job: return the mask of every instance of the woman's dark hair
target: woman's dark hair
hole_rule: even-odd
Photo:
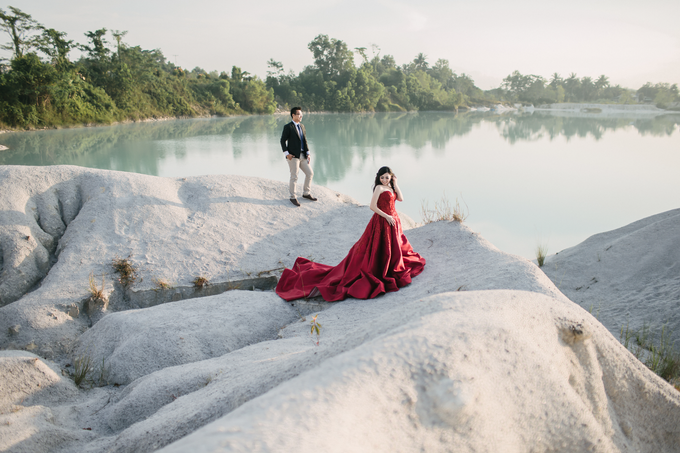
[[[375,187],[381,185],[380,178],[383,175],[387,173],[391,175],[390,186],[394,192],[394,186],[393,181],[392,179],[396,176],[388,166],[382,166],[378,171],[376,175],[374,183],[373,190],[375,190]]]

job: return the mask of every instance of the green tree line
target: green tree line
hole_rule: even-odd
[[[523,75],[519,71],[515,71],[504,79],[500,88],[492,91],[501,99],[507,102],[519,102],[537,105],[544,104],[567,102],[576,103],[611,103],[626,104],[651,103],[660,108],[667,109],[680,101],[677,84],[660,83],[654,84],[648,82],[636,91],[616,85],[612,86],[607,76],[602,75],[595,79],[588,77],[578,78],[574,72],[566,78],[562,78],[558,73],[554,73],[549,81],[540,76],[534,75]]]
[[[573,72],[566,79],[554,72],[550,81],[535,75],[524,75],[516,71],[505,78],[499,88],[486,91],[481,90],[467,74],[455,74],[447,60],[439,58],[434,65],[429,65],[426,54],[420,53],[410,62],[399,66],[392,55],[380,56],[380,49],[374,45],[372,58],[367,58],[367,49],[362,47],[351,50],[343,41],[319,34],[308,46],[313,55],[314,64],[306,67],[297,75],[291,72],[286,74],[281,62],[270,59],[266,85],[273,90],[278,104],[284,106],[298,105],[308,110],[348,112],[379,111],[456,110],[460,107],[491,106],[500,103],[546,104],[566,102],[579,103],[589,102],[630,104],[641,103],[652,103],[661,108],[677,107],[679,100],[677,84],[659,83],[648,83],[636,91],[616,85],[611,85],[607,76],[603,75],[596,79],[589,77],[578,78]],[[361,59],[358,69],[354,61],[354,55],[359,55]]]
[[[87,43],[79,44],[67,39],[66,34],[38,23],[31,16],[10,5],[9,11],[0,10],[0,25],[11,39],[0,48],[12,51],[12,58],[0,68],[0,123],[15,128],[39,127],[89,123],[109,123],[129,119],[140,119],[158,117],[184,117],[254,113],[273,113],[276,107],[272,91],[266,87],[265,82],[234,66],[229,74],[208,73],[199,67],[187,71],[167,61],[159,50],[145,50],[138,46],[130,46],[123,41],[126,32],[103,29],[86,32]],[[67,54],[74,49],[80,50],[84,55],[76,61],[70,61]]]
[[[482,104],[497,102],[494,97],[490,96],[474,85],[474,81],[465,74],[459,75],[452,71],[447,60],[439,59],[432,67],[427,61],[427,56],[420,52],[413,61],[399,66],[392,55],[380,56],[380,48],[373,46],[373,56],[369,60],[366,47],[350,49],[344,41],[321,34],[308,44],[315,63],[306,67],[297,75],[291,72],[286,73],[281,62],[270,59],[268,63],[269,69],[265,83],[273,90],[278,104],[286,107],[298,105],[307,110],[319,111],[351,112],[441,110],[456,110],[471,103]],[[359,66],[355,65],[355,54],[360,57]]]
[[[564,79],[556,72],[549,81],[540,76],[520,74],[517,70],[505,78],[499,88],[485,91],[477,87],[470,76],[452,71],[448,60],[440,59],[431,65],[421,52],[410,62],[398,66],[392,55],[381,56],[379,46],[371,45],[371,58],[366,47],[350,49],[344,41],[321,34],[307,44],[315,62],[296,75],[291,71],[286,73],[281,62],[270,59],[266,80],[262,80],[235,66],[227,73],[207,72],[199,67],[187,70],[168,62],[160,50],[147,50],[124,43],[125,31],[101,29],[85,32],[87,42],[80,44],[68,39],[65,33],[44,26],[17,8],[10,6],[7,11],[0,9],[0,25],[10,40],[0,48],[13,52],[10,60],[0,63],[0,125],[16,128],[47,127],[76,124],[103,123],[158,117],[184,117],[243,114],[267,114],[297,106],[309,111],[358,112],[395,112],[429,110],[454,111],[472,106],[492,106],[499,103],[545,104],[558,102],[653,103],[662,108],[673,108],[680,101],[677,84],[648,83],[636,91],[611,84],[605,74],[598,78],[570,76]],[[68,56],[74,48],[83,54],[77,61],[71,61]]]

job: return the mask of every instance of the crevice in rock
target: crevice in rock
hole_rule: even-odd
[[[277,283],[277,278],[274,276],[256,278],[216,283],[211,283],[202,287],[188,286],[181,286],[164,289],[160,288],[156,289],[135,291],[131,290],[126,291],[124,298],[130,306],[137,308],[145,308],[165,303],[183,300],[216,295],[232,290],[261,290],[265,291],[274,289]]]
[[[329,308],[335,304],[335,302],[326,302],[321,296],[313,298],[305,299],[299,299],[288,303],[295,308],[299,315],[305,317],[313,313],[319,312],[325,310]]]
[[[51,237],[49,244],[43,244],[49,253],[48,261],[44,265],[47,269],[35,286],[38,288],[51,269],[58,261],[58,257],[61,251],[59,245],[61,239],[65,234],[69,224],[76,218],[82,208],[82,198],[81,189],[78,184],[74,184],[69,181],[58,185],[34,197],[34,202],[36,206],[37,222],[42,231]]]
[[[59,214],[60,219],[61,219],[63,225],[67,225],[66,220],[64,216],[64,209],[63,204],[60,198],[58,196],[57,199],[57,206]]]
[[[43,241],[43,244],[48,251],[51,258],[54,254],[59,240],[63,235],[66,229],[66,226],[62,219],[61,204],[58,198],[56,189],[50,189],[34,198],[36,219],[37,223],[44,233],[49,236],[49,240]]]
[[[65,184],[62,184],[57,186],[56,190],[57,194],[58,207],[61,219],[66,228],[78,215],[83,207],[83,200],[82,187],[78,184],[69,185]]]
[[[6,234],[0,235],[1,249],[7,251],[8,256],[3,256],[0,271],[0,285],[3,295],[0,306],[6,305],[19,299],[29,292],[38,288],[58,259],[59,251],[58,245],[68,226],[80,213],[83,198],[80,185],[75,181],[65,181],[49,188],[47,191],[33,196],[28,199],[22,214],[18,213],[8,227]],[[27,235],[26,227],[31,231]]]
[[[161,304],[203,297],[218,295],[231,290],[262,291],[270,291],[274,289],[277,283],[277,278],[273,276],[248,279],[225,282],[213,283],[201,287],[191,286],[181,286],[163,289],[133,290],[126,290],[114,279],[114,288],[108,295],[106,301],[92,301],[89,296],[78,303],[79,312],[88,315],[91,327],[108,313],[136,309],[147,308]],[[308,307],[303,314],[310,312]]]

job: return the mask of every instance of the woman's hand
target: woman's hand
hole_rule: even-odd
[[[387,215],[383,218],[385,218],[390,226],[394,226],[396,222],[395,221],[394,217],[389,215]]]
[[[392,188],[396,195],[396,201],[403,201],[403,196],[401,191],[398,185],[396,176],[393,176],[391,180]]]

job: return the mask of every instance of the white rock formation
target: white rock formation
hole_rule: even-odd
[[[91,357],[94,363],[103,366],[106,373],[106,381],[111,384],[128,384],[145,375],[173,366],[196,362],[224,355],[243,347],[276,338],[280,329],[298,319],[295,309],[272,292],[231,291],[223,294],[161,305],[145,309],[139,309],[113,313],[105,317],[80,337],[75,355]]]
[[[73,404],[78,398],[78,390],[70,377],[63,377],[60,368],[29,352],[23,351],[0,351],[0,426],[0,451],[23,452],[44,452],[53,451],[65,443],[91,440],[92,436],[84,435],[72,426],[68,426],[71,418],[59,409],[65,403]]]
[[[304,208],[295,212],[287,198],[285,185],[270,180],[220,176],[172,179],[67,166],[53,167],[28,167],[0,166],[0,267],[0,334],[0,347],[30,349],[44,357],[56,359],[70,352],[80,334],[100,318],[100,314],[91,317],[82,309],[89,296],[88,283],[91,273],[99,286],[102,274],[109,299],[108,312],[146,307],[161,302],[157,296],[167,295],[167,301],[172,301],[177,292],[160,290],[153,280],[162,280],[181,288],[192,288],[195,277],[204,276],[215,285],[277,275],[275,270],[292,264],[297,255],[328,262],[339,261],[356,239],[356,225],[369,221],[370,211],[344,196],[323,188],[314,188],[320,202],[305,202]],[[118,275],[113,273],[112,259],[129,257],[141,278],[127,290],[117,283]],[[305,237],[293,233],[304,229]]]
[[[680,208],[637,221],[621,228],[592,236],[579,245],[567,249],[546,258],[543,270],[562,292],[575,302],[590,311],[618,338],[621,328],[635,330],[641,329],[645,323],[657,331],[663,324],[680,349]]]
[[[390,329],[254,399],[225,416],[162,450],[168,452],[328,451],[487,452],[673,451],[678,443],[678,392],[648,373],[598,322],[575,305],[539,294],[517,291],[479,291],[440,294],[401,305],[375,319],[375,325],[388,324]]]
[[[191,287],[192,279],[205,275],[217,290],[240,280],[257,286],[257,278],[273,277],[299,255],[330,264],[339,262],[362,232],[371,214],[369,209],[327,189],[313,188],[320,201],[295,208],[288,202],[286,183],[224,175],[173,179],[70,167],[0,167],[0,246],[2,250],[0,347],[25,349],[53,359],[55,364],[23,351],[5,351],[0,357],[3,381],[0,385],[0,450],[36,452],[241,451],[533,451],[538,452],[609,451],[674,452],[680,444],[680,393],[637,361],[593,316],[566,298],[534,263],[501,252],[462,224],[438,222],[407,231],[414,248],[428,260],[425,270],[410,286],[372,300],[348,300],[333,304],[285,303],[270,291],[232,291],[217,296]],[[61,377],[78,355],[93,358],[92,380],[121,384],[83,390]],[[90,274],[105,275],[108,305],[89,315],[83,312]],[[110,264],[115,257],[130,257],[141,278],[128,289],[117,283]],[[319,307],[320,338],[310,336],[310,307]],[[48,388],[22,401],[20,394],[37,381]],[[171,282],[175,289],[157,288],[154,278]]]

